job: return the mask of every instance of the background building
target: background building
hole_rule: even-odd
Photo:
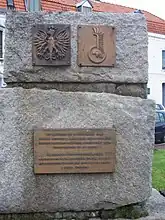
[[[149,93],[148,98],[154,99],[156,102],[161,104],[165,105],[165,26],[163,23],[162,25],[164,28],[164,30],[160,28],[159,31],[159,33],[163,33],[161,34],[149,33],[149,41],[148,52],[149,70],[149,74],[148,91]]]
[[[149,43],[148,48],[149,76],[148,87],[148,98],[154,99],[158,103],[165,105],[165,20],[162,19],[146,11],[142,11],[127,7],[98,1],[78,0],[40,0],[0,0],[0,71],[4,72],[3,71],[4,44],[5,16],[5,12],[8,10],[34,11],[42,10],[47,11],[77,11],[87,13],[91,11],[100,12],[130,13],[142,13],[146,16],[148,31],[148,39]]]
[[[4,52],[4,44],[5,30],[5,13],[1,11],[0,14],[0,72],[3,72],[3,66]]]

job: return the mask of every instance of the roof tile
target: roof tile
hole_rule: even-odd
[[[6,0],[1,0],[0,3],[0,8],[6,8]]]
[[[25,10],[24,0],[13,0],[14,2],[14,3],[16,10],[22,10],[20,11],[24,10],[23,11]],[[7,0],[0,0],[0,8],[7,8]]]

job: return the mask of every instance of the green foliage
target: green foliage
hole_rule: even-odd
[[[154,153],[153,161],[152,172],[152,182],[153,188],[157,189],[158,191],[164,189],[165,189],[165,150],[155,150]]]

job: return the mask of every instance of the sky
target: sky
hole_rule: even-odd
[[[156,15],[157,16],[162,18],[165,19],[165,0],[101,0],[104,1],[111,3],[118,4],[125,6],[131,7],[139,9],[141,9],[151,12],[151,13]]]

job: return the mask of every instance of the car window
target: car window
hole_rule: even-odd
[[[164,106],[160,104],[156,104],[156,110],[164,110]]]
[[[160,122],[159,113],[156,113],[156,122]]]
[[[159,113],[160,122],[165,122],[165,117],[163,113]]]

